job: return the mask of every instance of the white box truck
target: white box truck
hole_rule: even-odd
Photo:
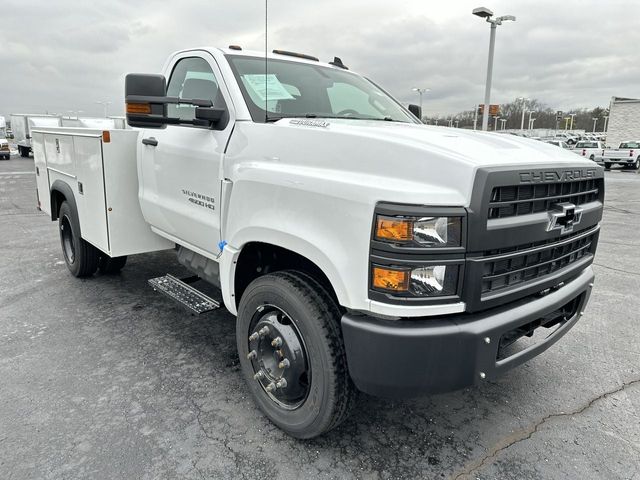
[[[28,157],[32,151],[31,139],[32,137],[32,129],[40,127],[57,127],[61,126],[61,116],[56,115],[36,114],[11,114],[11,123],[14,140],[17,145],[18,151],[21,157]]]
[[[42,129],[33,134],[39,207],[58,223],[63,254],[71,274],[80,277],[119,271],[128,255],[175,247],[178,261],[197,277],[219,288],[223,306],[237,318],[236,338],[242,373],[259,408],[280,428],[299,438],[316,437],[339,424],[354,406],[357,390],[385,397],[404,397],[449,391],[485,382],[545,351],[571,329],[583,314],[595,280],[592,269],[604,203],[604,170],[591,161],[541,142],[510,136],[422,125],[418,106],[407,109],[372,82],[346,68],[339,58],[326,64],[311,56],[280,51],[265,56],[234,47],[184,50],[170,56],[161,75],[131,74],[126,77],[127,122],[134,130]],[[152,286],[197,314],[222,305],[181,279],[168,275],[149,280]]]

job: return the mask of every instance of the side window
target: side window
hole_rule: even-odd
[[[167,96],[188,99],[211,100],[215,108],[226,108],[223,96],[220,91],[218,82],[208,63],[204,59],[197,57],[190,57],[179,60],[175,65],[167,87]],[[168,117],[177,117],[184,120],[193,120],[195,117],[195,107],[187,104],[170,104],[168,107]]]

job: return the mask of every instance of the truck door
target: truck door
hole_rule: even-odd
[[[169,125],[162,129],[145,129],[140,137],[140,202],[145,219],[154,227],[189,245],[197,247],[209,253],[217,253],[220,236],[220,200],[222,160],[234,121],[229,94],[221,80],[221,75],[214,58],[204,52],[185,52],[172,60],[173,64],[167,86],[167,96],[183,98],[211,100],[216,108],[226,108],[230,115],[223,130],[217,130],[189,125]],[[195,107],[188,105],[168,105],[168,116],[186,119],[195,119]]]

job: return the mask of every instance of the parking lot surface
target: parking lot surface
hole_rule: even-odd
[[[293,440],[271,425],[254,406],[240,375],[235,345],[234,317],[223,311],[195,317],[148,288],[147,279],[167,273],[183,274],[171,251],[132,257],[120,275],[78,280],[69,274],[62,258],[56,224],[37,211],[32,159],[14,158],[0,162],[0,467],[0,479],[188,479],[217,478],[348,479],[486,478],[515,479],[640,479],[640,295],[640,174],[616,169],[606,173],[606,211],[595,264],[596,286],[584,318],[559,342],[542,355],[493,382],[458,392],[408,401],[390,401],[361,395],[356,413],[342,426],[317,440]]]

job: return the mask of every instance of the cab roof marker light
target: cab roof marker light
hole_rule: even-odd
[[[276,49],[272,51],[272,53],[280,55],[290,56],[314,61],[319,62],[318,58],[310,55],[294,52],[287,51],[283,50],[278,50]]]

